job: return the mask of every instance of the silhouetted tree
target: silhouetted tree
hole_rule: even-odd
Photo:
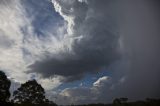
[[[8,102],[9,100],[10,94],[9,90],[11,83],[9,79],[7,77],[4,72],[0,71],[0,102]]]
[[[29,81],[21,85],[20,89],[19,87],[15,92],[14,90],[13,96],[14,96],[13,100],[15,103],[22,104],[45,104],[49,103],[49,100],[45,98],[45,92],[41,85],[36,82],[38,81],[34,80],[30,80],[32,81]]]
[[[114,98],[113,104],[118,104],[127,103],[128,99],[129,98],[116,98],[115,100]]]
[[[119,98],[121,103],[126,103],[128,100],[128,98]]]
[[[117,98],[113,100],[113,104],[121,104],[121,100]]]

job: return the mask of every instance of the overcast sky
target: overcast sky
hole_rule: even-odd
[[[124,0],[120,1],[114,0],[0,0],[0,70],[3,70],[12,81],[11,92],[18,87],[20,83],[23,83],[28,80],[35,79],[45,88],[47,97],[59,104],[65,104],[104,103],[112,102],[114,98],[123,97],[127,97],[131,100],[136,100],[148,98],[156,98],[160,97],[159,91],[160,87],[160,37],[160,25],[159,21],[160,17],[159,8],[160,3],[155,0]]]

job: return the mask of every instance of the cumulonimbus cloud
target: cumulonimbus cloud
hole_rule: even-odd
[[[114,3],[113,4],[107,1],[100,2],[96,1],[80,2],[76,0],[74,0],[67,2],[64,1],[52,0],[55,9],[64,19],[68,24],[67,30],[68,32],[66,36],[65,37],[69,39],[70,43],[68,42],[66,46],[67,49],[64,51],[57,52],[57,55],[53,55],[47,56],[50,58],[45,58],[44,60],[38,61],[31,65],[30,68],[31,68],[30,72],[35,72],[40,73],[45,77],[49,77],[54,75],[58,75],[64,77],[64,81],[73,81],[81,79],[85,73],[94,73],[100,71],[105,68],[111,63],[119,57],[118,50],[118,41],[119,37],[116,29],[115,20],[112,16],[115,15],[113,11],[114,11]],[[110,7],[111,4],[113,7]]]
[[[95,73],[107,68],[108,66],[111,67],[111,74],[110,76],[112,80],[108,82],[106,77],[103,77],[98,80],[90,87],[86,87],[68,88],[60,92],[59,97],[64,99],[68,94],[69,98],[65,101],[74,101],[78,103],[84,102],[89,103],[96,101],[101,102],[111,101],[115,97],[128,97],[135,100],[150,97],[159,97],[159,81],[160,60],[159,56],[160,52],[159,41],[160,40],[159,33],[159,1],[147,1],[143,0],[139,1],[124,1],[90,0],[52,0],[52,4],[49,0],[39,0],[39,3],[35,0],[1,0],[0,3],[0,61],[0,69],[4,70],[10,78],[16,78],[15,80],[24,82],[26,80],[33,78],[37,79],[45,89],[50,90],[62,84],[62,83],[75,81],[83,78],[88,73]],[[121,57],[120,61],[115,64],[112,63]],[[37,78],[33,77],[33,73],[38,73]],[[70,96],[75,96],[76,100],[74,98],[70,98]],[[53,76],[55,77],[48,79],[48,78]],[[28,67],[31,70],[27,71]],[[89,92],[85,94],[82,92]],[[94,98],[87,99],[87,98],[92,97]],[[42,78],[39,74],[45,78]]]

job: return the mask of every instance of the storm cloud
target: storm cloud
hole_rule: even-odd
[[[127,97],[131,100],[138,100],[148,98],[159,98],[160,80],[159,76],[160,74],[160,35],[160,23],[159,2],[155,0],[150,1],[148,0],[128,0],[130,1],[123,0],[119,1],[113,0],[54,0],[0,0],[0,7],[0,69],[4,71],[11,80],[12,78],[13,85],[11,91],[15,90],[19,84],[31,79],[36,79],[45,89],[48,97],[52,100],[56,98],[56,103],[65,105],[73,103],[77,104],[86,103],[106,103],[111,102],[114,98]]]
[[[115,10],[114,9],[115,4],[114,2],[104,1],[99,2],[94,0],[92,1],[84,2],[80,2],[76,0],[73,0],[68,2],[55,0],[54,2],[53,0],[54,7],[59,14],[67,21],[68,25],[68,30],[67,28],[68,33],[65,37],[69,39],[68,45],[64,46],[66,49],[65,51],[61,51],[56,54],[58,55],[50,55],[45,57],[50,57],[43,60],[35,62],[34,64],[30,66],[31,70],[30,72],[36,72],[40,73],[45,77],[49,77],[54,75],[58,75],[64,77],[64,81],[72,81],[81,79],[87,73],[94,73],[102,70],[109,66],[112,62],[119,58],[118,47],[118,40],[119,38],[116,27],[115,18],[116,14],[113,14]]]
[[[113,63],[115,62],[113,58],[111,60],[104,56],[103,61],[96,60],[98,64],[91,66],[95,68],[91,72],[93,73],[95,69],[100,70],[101,69],[96,69],[97,65],[99,67],[98,63],[100,63],[100,67],[103,67],[103,62],[105,63],[109,62],[111,65],[104,64],[104,67],[110,66],[109,70],[113,71],[110,82],[106,81],[100,79],[107,78],[105,77],[101,78],[94,83],[92,87],[86,88],[87,87],[68,88],[62,91],[58,97],[62,103],[63,99],[65,103],[73,103],[73,101],[78,104],[81,103],[92,103],[96,100],[103,103],[110,102],[116,97],[127,97],[132,100],[144,99],[148,97],[153,98],[160,98],[159,90],[160,86],[160,81],[159,77],[160,71],[159,63],[160,60],[159,55],[160,51],[159,42],[160,38],[159,33],[159,16],[158,10],[159,2],[153,1],[154,2],[146,1],[124,1],[122,2],[117,2],[114,4],[118,4],[119,10],[118,24],[118,37],[113,34],[108,34],[108,31],[100,30],[102,29],[106,29],[112,32],[112,33],[117,30],[117,27],[114,26],[114,31],[106,27],[109,24],[105,24],[105,19],[102,25],[96,24],[100,29],[95,29],[93,34],[89,29],[95,25],[91,25],[84,29],[88,29],[83,31],[83,33],[87,32],[88,34],[84,38],[82,37],[80,41],[72,44],[73,50],[77,56],[83,56],[84,53],[89,55],[86,57],[93,57],[89,59],[91,62],[94,56],[99,58],[101,60],[101,57],[104,52],[108,56],[114,57],[114,55],[117,60],[117,54],[115,55],[114,53],[120,53],[120,60],[115,61],[119,64]],[[104,31],[106,35],[113,35],[109,41],[101,36],[96,36],[103,34]],[[100,39],[102,41],[97,44],[94,43],[86,38],[90,38],[94,41]],[[116,46],[113,46],[112,50],[104,48],[111,44],[116,44]],[[103,53],[101,54],[97,48],[98,46],[102,47]],[[121,52],[115,52],[117,45],[118,45]],[[108,14],[106,8],[105,12],[101,10],[104,14],[106,13]],[[94,17],[99,16],[98,12],[96,13]],[[73,28],[75,30],[79,30],[74,32],[80,32],[79,29]],[[79,71],[72,74],[76,76]],[[96,3],[97,6],[102,3]],[[99,8],[95,10],[96,12],[101,8]],[[104,43],[101,37],[106,41]],[[103,42],[104,45],[101,45],[101,42]],[[85,20],[79,24],[81,25]],[[98,51],[96,56],[96,52],[94,50]],[[111,55],[108,54],[107,53],[111,52]],[[91,98],[89,99],[82,99],[84,98]],[[84,24],[87,26],[87,22]],[[62,76],[68,76],[62,74]],[[89,6],[89,1],[87,2]],[[105,16],[106,19],[108,15]],[[84,60],[88,58],[83,58]],[[82,70],[80,76],[83,72]],[[103,7],[102,5],[99,7]],[[114,16],[113,14],[110,16]],[[99,26],[103,26],[102,28]],[[98,32],[98,34],[94,33]],[[88,44],[92,44],[91,46]],[[113,20],[114,18],[110,19]],[[99,23],[100,21],[96,22]],[[68,70],[65,71],[69,72]],[[88,92],[84,93],[81,92]],[[83,49],[80,48],[83,47]]]

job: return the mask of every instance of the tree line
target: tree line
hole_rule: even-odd
[[[36,80],[30,80],[21,85],[18,89],[13,92],[13,96],[11,99],[11,95],[9,90],[11,85],[11,82],[7,77],[3,71],[0,71],[0,106],[57,106],[57,104],[52,101],[49,101],[45,96],[45,91],[43,87],[39,84],[38,84]],[[112,104],[101,104],[103,103],[96,104],[72,105],[67,105],[70,106],[160,106],[160,99],[152,99],[148,98],[144,101],[128,102],[128,98],[118,98],[114,99]]]
[[[94,104],[87,104],[77,105],[71,104],[73,105],[66,105],[69,106],[160,106],[160,99],[156,99],[146,98],[146,100],[140,101],[130,102],[129,103],[128,98],[117,98],[113,100],[113,103],[107,104],[100,103]]]
[[[10,100],[11,95],[9,90],[11,85],[11,82],[7,77],[3,71],[0,71],[0,106],[6,106],[10,105],[11,106],[37,106],[35,105],[41,106],[39,105],[46,106],[58,106],[53,102],[48,100],[45,96],[45,91],[43,87],[39,84],[37,82],[34,78],[34,80],[30,80],[23,84],[21,84],[21,85],[18,89],[13,92],[13,96]]]

